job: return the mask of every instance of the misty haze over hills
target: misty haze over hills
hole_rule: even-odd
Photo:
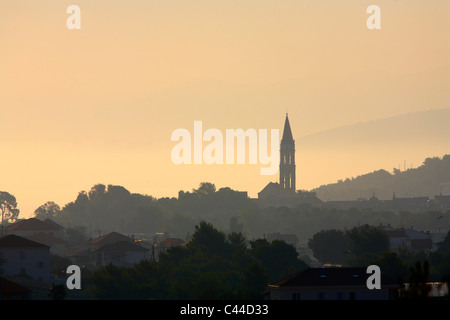
[[[450,152],[450,108],[445,108],[407,114],[366,122],[336,128],[301,137],[296,139],[297,171],[300,189],[311,190],[320,186],[362,175],[382,169],[392,172],[397,169],[402,171],[420,166],[426,158],[441,157]],[[398,196],[421,196],[421,194],[406,194],[399,191]],[[392,198],[393,187],[386,190]],[[371,197],[365,194],[358,196]],[[355,200],[354,197],[346,200]]]
[[[320,132],[316,134],[303,137],[297,140],[297,150],[300,154],[300,176],[305,167],[317,168],[323,172],[329,171],[331,177],[333,169],[339,166],[352,165],[361,167],[361,173],[353,177],[347,176],[336,177],[336,183],[324,183],[321,187],[312,188],[321,200],[354,200],[358,198],[370,198],[374,192],[379,199],[391,199],[394,192],[401,197],[410,197],[425,196],[432,197],[440,193],[440,183],[450,181],[450,165],[445,156],[446,161],[437,162],[432,170],[423,166],[427,158],[439,158],[450,153],[450,108],[412,113],[384,119],[350,125]],[[309,164],[309,161],[316,161],[320,164]],[[363,163],[371,164],[364,168]]]
[[[391,173],[382,169],[350,179],[341,180],[335,183],[322,186],[313,190],[321,200],[327,201],[334,200],[354,200],[362,198],[367,200],[373,196],[382,200],[392,199],[395,192],[396,198],[399,194],[403,197],[427,197],[431,198],[442,193],[441,184],[446,182],[450,182],[450,155],[445,155],[442,159],[438,157],[427,158],[420,167],[403,171],[396,169]]]
[[[450,108],[446,108],[410,113],[397,116],[368,122],[364,122],[323,131],[297,139],[298,144],[303,148],[312,148],[316,146],[327,147],[337,147],[341,148],[352,147],[368,147],[392,145],[400,145],[417,146],[423,144],[429,144],[435,146],[450,146]]]

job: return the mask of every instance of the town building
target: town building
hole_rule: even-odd
[[[4,228],[5,235],[12,234],[23,237],[28,239],[49,246],[51,254],[56,254],[62,256],[66,253],[66,241],[65,228],[50,219],[40,220],[36,218],[29,218],[31,219],[22,220],[9,225]]]
[[[3,277],[0,277],[0,300],[30,300],[31,298],[31,290],[17,283]]]
[[[266,238],[268,242],[271,242],[275,240],[283,241],[290,245],[291,245],[295,248],[297,248],[298,242],[299,241],[297,235],[293,234],[283,234],[279,232],[273,232],[275,233],[271,233],[267,234]]]
[[[0,238],[0,259],[2,262],[1,267],[3,271],[3,275],[17,276],[17,275],[29,277],[35,280],[43,282],[49,282],[50,270],[50,248],[43,244],[12,234]]]
[[[140,241],[138,241],[133,237],[129,237],[117,232],[111,232],[95,239],[90,240],[80,245],[73,247],[66,256],[68,258],[75,264],[81,267],[95,268],[111,264],[118,266],[132,265],[141,261],[142,260],[148,260],[150,257],[150,249]]]
[[[450,181],[447,181],[442,183],[440,185],[441,192],[440,195],[445,196],[450,196]]]
[[[436,249],[436,245],[432,239],[432,235],[428,232],[418,231],[411,228],[393,228],[389,226],[383,226],[382,229],[387,235],[389,239],[390,245],[390,249],[394,251],[398,251],[403,248],[414,251],[419,251],[430,252]]]
[[[369,289],[367,285],[367,280],[370,275],[365,268],[355,268],[333,267],[331,268],[309,268],[294,274],[269,285],[268,289],[264,294],[264,299],[269,300],[390,300],[396,298],[399,290],[399,285],[394,281],[381,275],[381,289]]]
[[[110,264],[117,266],[128,266],[136,264],[143,260],[149,260],[149,250],[142,247],[134,243],[127,241],[119,241],[114,243],[108,244],[92,250],[94,266],[97,267],[102,267],[106,266]]]

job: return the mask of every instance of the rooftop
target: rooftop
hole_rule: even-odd
[[[288,117],[287,113],[286,116],[286,117],[283,134],[281,142],[282,144],[285,143],[290,143],[294,142],[292,133]]]
[[[53,221],[49,219],[43,221],[35,218],[31,218],[26,220],[22,220],[7,226],[4,229],[8,231],[31,230],[58,230],[63,228],[63,227]]]
[[[32,248],[30,247],[39,248],[49,248],[49,247],[45,245],[25,238],[12,234],[13,235],[8,235],[1,238],[0,239],[0,247],[5,248]]]
[[[47,244],[60,244],[65,243],[63,239],[57,238],[52,235],[48,233],[38,232],[40,233],[36,233],[31,236],[30,236],[26,238],[40,243]]]
[[[177,238],[168,238],[159,243],[159,246],[169,248],[174,246],[178,246],[183,244],[185,241],[181,239]]]
[[[82,244],[75,247],[73,248],[77,251],[79,251],[85,248],[92,248],[92,249],[116,242],[123,241],[134,242],[134,239],[130,237],[124,235],[117,232],[111,232],[109,233],[104,235],[86,242]]]
[[[93,252],[112,252],[116,253],[131,252],[144,252],[149,250],[128,241],[118,241],[118,242],[105,245],[99,248],[94,249]]]
[[[14,282],[2,277],[0,277],[0,292],[7,293],[29,293],[30,291],[30,289],[24,287]]]
[[[345,267],[334,267],[330,268],[309,268],[282,279],[270,285],[272,287],[290,287],[313,286],[366,286],[367,279],[370,274],[366,273],[366,268],[359,268],[353,267],[349,268]],[[397,286],[397,283],[391,279],[381,276],[381,286]]]

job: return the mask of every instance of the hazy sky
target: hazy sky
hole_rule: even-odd
[[[450,21],[448,0],[348,1],[256,0],[163,0],[66,1],[58,0],[0,0],[0,108],[2,145],[0,189],[16,196],[22,217],[30,216],[39,205],[51,200],[63,206],[76,198],[79,191],[88,190],[96,183],[123,185],[129,191],[157,196],[176,196],[178,191],[195,189],[201,181],[212,181],[218,188],[228,186],[234,189],[248,191],[253,198],[270,181],[277,181],[279,176],[260,176],[260,165],[173,165],[169,154],[176,143],[169,139],[176,128],[193,129],[193,120],[202,120],[204,128],[281,129],[288,111],[295,139],[331,128],[418,111],[450,107]],[[370,163],[370,167],[356,169],[354,164],[340,163],[333,176],[315,174],[309,177],[297,156],[297,172],[303,172],[296,185],[300,189],[309,189],[357,174],[362,170],[371,171],[383,167],[385,163]],[[381,30],[368,30],[366,8],[373,3],[381,8]],[[66,25],[68,5],[77,4],[81,10],[81,30],[69,30]],[[364,155],[355,150],[355,159],[367,163]],[[395,167],[401,159],[388,159]]]

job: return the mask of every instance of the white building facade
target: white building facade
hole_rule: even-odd
[[[2,262],[0,265],[4,275],[14,276],[21,275],[26,275],[37,281],[45,282],[49,282],[50,272],[50,248],[47,246],[16,235],[10,235],[0,238],[0,259]]]

